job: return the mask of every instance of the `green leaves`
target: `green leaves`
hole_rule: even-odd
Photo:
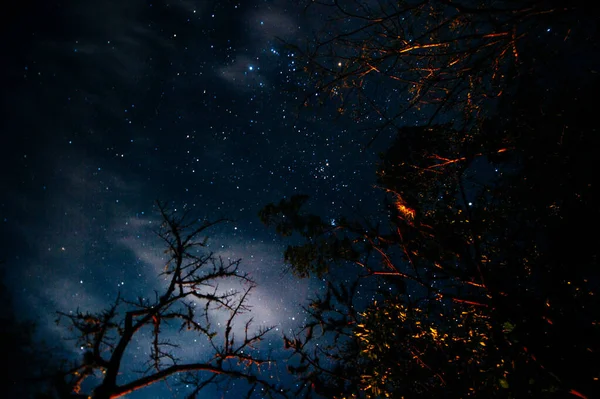
[[[509,322],[505,322],[503,325],[503,332],[507,334],[511,333],[514,330],[515,326],[515,325]]]

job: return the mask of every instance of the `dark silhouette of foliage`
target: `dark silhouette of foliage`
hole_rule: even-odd
[[[598,293],[597,249],[585,225],[596,225],[600,220],[599,210],[593,200],[595,147],[599,143],[591,120],[598,81],[592,78],[579,88],[563,87],[546,90],[530,80],[523,83],[499,116],[481,123],[477,146],[447,125],[401,129],[393,146],[383,155],[378,174],[380,186],[388,195],[389,225],[375,227],[364,222],[340,219],[338,224],[302,236],[305,240],[296,246],[310,249],[326,260],[322,264],[299,262],[301,270],[339,280],[335,258],[317,243],[328,240],[346,241],[355,257],[343,259],[362,267],[356,276],[378,276],[394,284],[396,294],[361,309],[355,301],[330,293],[325,301],[315,301],[310,308],[313,317],[306,328],[321,329],[323,334],[312,333],[310,338],[333,342],[338,353],[328,375],[316,369],[318,353],[308,351],[309,343],[295,338],[288,341],[304,368],[296,368],[311,387],[336,387],[337,392],[329,397],[341,397],[350,393],[372,397],[389,395],[462,397],[466,396],[535,397],[570,394],[591,397],[597,389],[598,365]],[[295,219],[313,219],[295,208]],[[347,340],[343,343],[325,337],[334,333]],[[345,321],[337,323],[329,314],[342,314]],[[296,258],[286,258],[293,269],[297,267]],[[352,383],[333,374],[337,370]]]
[[[224,260],[205,249],[207,229],[224,220],[210,221],[195,221],[186,213],[169,211],[164,204],[158,203],[163,222],[159,235],[166,244],[168,259],[163,275],[167,278],[167,286],[161,294],[157,293],[154,299],[142,298],[132,301],[119,296],[110,308],[100,313],[74,312],[59,312],[59,318],[67,319],[78,336],[78,345],[86,349],[81,359],[68,370],[57,383],[59,394],[70,397],[91,397],[95,399],[119,398],[163,380],[173,381],[174,376],[180,377],[180,381],[190,387],[189,398],[198,397],[204,388],[212,384],[223,384],[232,378],[247,382],[249,395],[255,388],[264,389],[264,395],[285,395],[282,391],[260,376],[260,368],[272,361],[256,352],[256,346],[272,328],[268,327],[254,330],[251,325],[252,319],[245,321],[241,334],[235,335],[236,323],[248,310],[248,296],[255,285],[249,276],[239,269],[240,260]],[[146,369],[141,374],[123,373],[129,347],[135,343],[142,332],[150,334],[149,355]],[[189,333],[204,340],[210,349],[198,359],[178,359],[177,343],[169,340],[169,334],[179,337]],[[214,321],[214,312],[224,312],[225,321],[219,328]],[[237,290],[219,288],[220,283],[237,283],[241,288]],[[84,387],[95,386],[90,393],[83,393]]]
[[[4,283],[5,275],[4,269],[5,263],[0,260],[0,301],[3,305],[0,309],[0,352],[9,362],[10,367],[6,367],[0,375],[3,396],[9,398],[32,398],[45,389],[42,379],[44,375],[49,369],[52,362],[48,351],[35,338],[36,325],[32,321],[26,320],[20,320],[15,311],[14,306],[7,288]]]
[[[337,218],[335,227],[285,201],[270,207],[264,224],[278,228],[283,221],[319,220],[320,229],[305,230],[306,222],[286,224],[286,236],[292,236],[285,259],[301,278],[314,274],[329,281],[327,293],[310,304],[307,328],[285,339],[296,363],[292,369],[304,383],[298,392],[308,398],[314,393],[331,398],[366,397],[595,397],[600,390],[598,270],[596,237],[591,231],[600,221],[600,211],[592,193],[595,186],[595,153],[599,143],[593,108],[600,84],[597,77],[599,58],[594,51],[597,35],[580,5],[567,8],[551,1],[482,3],[446,1],[399,2],[335,2],[331,6],[342,18],[334,19],[305,53],[309,72],[314,72],[316,91],[340,98],[345,109],[355,109],[363,119],[373,111],[384,123],[372,125],[377,131],[390,126],[396,130],[395,142],[382,154],[377,173],[377,186],[387,197],[378,216],[355,218]],[[422,103],[425,123],[407,127],[398,121],[405,109]],[[386,107],[388,97],[403,94],[413,86],[415,90],[405,108]],[[363,288],[384,285],[385,292],[359,297],[356,284]],[[332,242],[343,243],[351,257],[327,251]],[[541,40],[538,33],[543,24],[562,32]],[[339,287],[340,278],[354,289]],[[420,63],[427,76],[418,74]]]
[[[305,244],[288,246],[284,253],[284,258],[287,263],[294,265],[292,272],[300,278],[307,277],[311,274],[322,275],[327,271],[329,262],[351,261],[357,259],[358,255],[348,237],[338,238],[335,234],[336,228],[327,224],[317,215],[300,213],[301,207],[309,197],[305,195],[294,195],[289,200],[283,199],[277,204],[268,204],[260,210],[259,217],[264,224],[275,227],[276,232],[283,236],[289,236],[296,232],[309,241]]]
[[[573,24],[590,23],[582,3],[565,3],[549,0],[498,1],[494,0],[420,0],[396,1],[386,0],[364,1],[351,0],[319,1],[304,1],[308,12],[325,20],[304,45],[290,45],[315,87],[306,97],[304,106],[332,99],[339,111],[374,132],[373,138],[387,128],[393,129],[406,125],[407,111],[418,110],[420,119],[427,125],[449,120],[444,113],[453,112],[452,122],[460,128],[468,127],[495,105],[498,98],[509,91],[512,79],[544,64],[544,56],[538,57],[533,64],[526,54],[533,48],[554,55],[578,38],[572,32]]]

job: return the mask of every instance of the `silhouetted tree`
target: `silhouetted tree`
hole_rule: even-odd
[[[62,361],[56,354],[56,347],[40,337],[37,333],[38,326],[32,319],[18,315],[18,310],[5,283],[6,274],[4,268],[9,262],[0,261],[0,302],[2,306],[0,310],[0,352],[7,361],[7,365],[0,374],[0,382],[2,386],[2,396],[11,399],[39,399],[52,398],[51,392],[53,391],[52,376],[61,369]]]
[[[387,201],[376,218],[337,219],[334,227],[315,215],[304,214],[300,206],[307,198],[299,196],[266,206],[260,215],[263,222],[291,236],[294,231],[300,239],[286,249],[286,259],[299,276],[318,275],[330,282],[327,293],[308,307],[311,316],[304,331],[286,341],[298,363],[292,369],[304,383],[304,393],[316,392],[327,397],[576,397],[593,398],[599,391],[599,278],[595,237],[586,226],[598,226],[600,213],[592,191],[597,184],[594,164],[599,141],[593,115],[599,80],[590,71],[566,84],[550,84],[540,75],[523,76],[511,93],[500,101],[496,114],[465,130],[450,124],[399,128],[394,144],[381,156],[377,187],[386,193]],[[335,282],[344,277],[354,288],[353,277],[385,280],[387,294],[380,292],[377,299],[355,297],[356,288],[345,291]]]
[[[348,114],[356,122],[365,122],[378,136],[384,128],[394,129],[406,125],[408,110],[421,110],[417,117],[425,124],[449,120],[444,114],[449,111],[453,112],[452,121],[460,128],[476,123],[480,114],[487,113],[500,97],[510,91],[510,83],[516,76],[544,66],[546,55],[534,59],[521,56],[533,47],[539,52],[543,46],[547,54],[555,55],[572,44],[572,40],[590,40],[573,33],[586,24],[595,24],[585,15],[588,11],[581,2],[563,3],[551,0],[477,0],[414,0],[402,1],[382,0],[368,1],[346,0],[324,1],[301,1],[312,15],[318,15],[323,22],[304,45],[291,45],[314,87],[306,97],[305,106],[332,98],[340,113]]]
[[[233,378],[248,383],[248,396],[257,388],[264,389],[263,395],[284,395],[282,391],[260,376],[260,367],[272,361],[258,353],[256,346],[272,328],[266,327],[253,330],[251,320],[245,321],[241,334],[235,335],[235,324],[248,309],[247,301],[254,284],[250,277],[239,269],[240,260],[224,260],[205,249],[207,230],[223,220],[198,222],[188,217],[187,213],[169,211],[164,205],[158,203],[163,222],[159,235],[165,243],[169,259],[162,274],[168,278],[166,288],[153,299],[128,300],[119,296],[111,307],[101,313],[61,312],[59,317],[68,319],[78,338],[78,343],[85,351],[81,359],[67,371],[57,385],[63,394],[67,386],[78,397],[91,397],[95,399],[117,398],[177,375],[182,382],[191,387],[187,398],[197,397],[202,389],[211,384],[220,384]],[[128,352],[134,344],[139,345],[140,334],[150,334],[148,367],[141,375],[124,372]],[[180,360],[176,354],[177,340],[186,334],[193,334],[204,341],[209,350],[199,358]],[[214,320],[214,312],[225,312],[225,321],[218,324]],[[230,283],[239,283],[241,290],[231,290]],[[227,283],[228,289],[221,289],[219,283]],[[90,393],[84,393],[84,387],[93,387]],[[169,340],[169,329],[176,339]]]
[[[4,283],[5,275],[4,269],[5,263],[0,260],[0,301],[1,305],[0,310],[0,352],[9,362],[9,367],[6,367],[0,375],[3,395],[8,398],[31,398],[40,388],[39,380],[49,362],[48,354],[43,351],[35,339],[35,324],[30,321],[20,319],[17,315],[9,293]]]

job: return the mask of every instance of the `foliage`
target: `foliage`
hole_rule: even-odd
[[[180,376],[180,381],[192,387],[188,397],[193,399],[209,384],[221,384],[231,378],[248,382],[249,394],[256,388],[264,388],[267,395],[283,395],[283,392],[261,377],[259,373],[261,365],[269,364],[271,360],[260,355],[256,347],[272,327],[253,329],[250,318],[244,325],[242,336],[235,335],[235,322],[248,310],[247,301],[254,284],[248,275],[239,270],[239,260],[225,260],[205,250],[206,230],[222,220],[196,222],[188,217],[168,210],[164,205],[159,203],[163,224],[159,235],[166,244],[169,259],[162,274],[167,277],[167,287],[153,299],[143,298],[133,301],[118,297],[112,307],[100,313],[74,312],[60,313],[60,318],[67,318],[78,337],[78,345],[86,349],[81,360],[66,372],[61,382],[81,397],[89,397],[82,391],[93,382],[96,386],[91,393],[93,399],[117,398],[174,376]],[[128,349],[137,341],[143,332],[151,335],[147,368],[141,375],[122,375]],[[168,339],[169,331],[181,336],[192,334],[206,343],[210,350],[199,359],[178,359],[177,345]],[[224,290],[219,288],[219,283],[240,283],[241,290]],[[215,312],[224,312],[225,321],[219,329],[213,321]]]
[[[510,102],[510,111],[482,123],[477,137],[492,137],[476,147],[469,139],[456,144],[459,134],[448,125],[400,129],[397,140],[383,156],[378,174],[381,187],[388,194],[388,227],[341,219],[338,225],[304,236],[300,244],[318,253],[323,248],[315,243],[325,240],[347,240],[356,256],[348,260],[361,268],[356,277],[376,276],[386,280],[396,294],[378,302],[358,301],[331,293],[328,300],[313,302],[311,326],[321,328],[321,334],[311,334],[313,340],[334,345],[331,370],[363,370],[344,384],[338,377],[315,372],[318,353],[306,351],[312,345],[301,340],[292,346],[298,358],[309,365],[300,374],[310,386],[336,386],[338,391],[328,397],[444,396],[459,397],[535,397],[570,394],[587,396],[591,393],[600,370],[583,364],[594,364],[597,342],[598,330],[597,311],[597,251],[590,236],[580,227],[583,219],[595,225],[600,219],[598,210],[592,200],[593,162],[597,139],[589,122],[597,81],[591,81],[585,89],[558,89],[550,96],[533,83],[525,83]],[[324,251],[325,262],[308,268],[301,262],[302,271],[318,272],[332,282],[342,269],[347,279],[352,269],[340,265]],[[502,147],[492,138],[502,130]],[[334,322],[330,315],[338,314],[344,321]],[[310,218],[297,209],[296,218]],[[329,338],[333,331],[345,341]],[[294,258],[288,259],[293,270],[297,265]]]
[[[433,0],[412,2],[333,2],[330,22],[303,53],[317,92],[340,99],[341,108],[353,110],[363,122],[369,114],[378,116],[372,124],[378,135],[384,127],[395,130],[395,142],[382,154],[377,173],[378,186],[387,199],[377,214],[354,219],[339,217],[334,227],[284,200],[278,205],[270,205],[266,225],[278,228],[283,221],[318,220],[319,229],[305,230],[306,221],[284,226],[291,243],[285,253],[302,253],[299,257],[285,256],[290,268],[303,278],[314,274],[329,282],[326,295],[311,302],[306,328],[286,341],[297,364],[292,369],[304,383],[298,391],[308,398],[314,393],[330,398],[429,397],[592,397],[598,389],[598,293],[597,246],[587,227],[600,223],[600,212],[593,200],[595,149],[599,147],[593,107],[600,83],[595,74],[600,62],[584,41],[598,36],[579,7],[566,8],[549,1],[523,2],[462,2]],[[420,117],[428,122],[410,126],[399,122],[405,110],[422,105]],[[353,256],[341,256],[326,250],[335,240]],[[544,23],[561,33],[539,40]],[[373,295],[357,294],[370,287],[384,286],[386,290]],[[412,96],[406,104],[389,98],[409,92]]]
[[[277,233],[283,236],[289,236],[296,232],[309,241],[300,245],[289,245],[284,253],[285,261],[293,265],[292,272],[300,278],[308,277],[311,273],[321,277],[327,270],[329,262],[355,261],[358,256],[348,236],[338,238],[335,233],[337,229],[333,226],[328,225],[317,215],[300,213],[301,207],[309,197],[305,195],[294,195],[289,200],[283,199],[277,204],[268,204],[260,210],[259,215],[262,222],[269,226],[274,226]]]
[[[570,40],[571,29],[578,7],[564,5],[551,0],[499,1],[414,0],[400,1],[383,0],[367,1],[348,0],[322,1],[305,1],[307,10],[324,20],[305,45],[292,46],[315,89],[306,96],[305,105],[332,99],[340,113],[349,115],[357,123],[367,122],[376,137],[386,128],[395,129],[406,124],[407,111],[419,111],[419,118],[428,125],[445,119],[445,112],[454,112],[453,122],[461,128],[469,126],[494,105],[499,97],[507,92],[511,80],[533,67],[523,55],[532,48],[546,47],[550,52],[558,51]]]
[[[289,337],[284,335],[284,345],[291,353],[288,363],[288,370],[297,377],[297,389],[292,393],[297,397],[310,398],[314,394],[325,397],[338,398],[341,393],[353,392],[364,385],[361,380],[361,367],[357,367],[359,360],[359,348],[357,339],[353,335],[353,328],[358,322],[360,315],[356,312],[353,302],[357,287],[356,283],[350,286],[328,282],[327,289],[324,296],[314,299],[305,311],[311,316],[302,330]],[[360,361],[361,366],[365,363]]]
[[[421,306],[406,306],[401,300],[393,299],[380,304],[375,303],[365,312],[354,333],[358,337],[361,356],[369,360],[370,367],[363,370],[372,370],[361,377],[365,385],[366,397],[372,398],[389,395],[419,395],[430,396],[434,395],[457,396],[475,391],[481,394],[493,395],[506,367],[503,359],[497,364],[490,364],[490,357],[499,353],[489,353],[495,350],[490,338],[491,328],[488,315],[478,310],[466,308],[453,319],[449,320],[436,319],[429,308],[426,312]],[[440,307],[440,312],[445,310]]]
[[[0,260],[0,301],[3,305],[0,311],[0,352],[9,362],[10,367],[6,367],[0,375],[0,380],[2,384],[4,397],[11,398],[34,398],[46,389],[43,378],[47,372],[55,366],[50,355],[50,350],[44,349],[46,345],[35,338],[36,330],[36,324],[28,320],[20,320],[15,311],[7,288],[4,282],[5,276],[4,267],[5,263]]]

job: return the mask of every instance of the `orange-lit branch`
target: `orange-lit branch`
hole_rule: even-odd
[[[405,219],[412,225],[411,223],[414,219],[416,215],[416,211],[406,205],[406,203],[399,194],[395,191],[387,188],[382,188],[387,192],[394,194],[396,208]],[[375,186],[377,188],[381,188],[383,187],[379,187]]]
[[[373,66],[369,64],[366,64],[370,67],[367,70],[359,74],[359,78],[361,78],[370,73],[374,71],[379,73],[380,72],[377,67]]]
[[[588,397],[573,389],[572,389],[568,392],[572,395],[578,397],[582,399],[588,399]]]
[[[415,280],[419,282],[419,283],[424,286],[426,285],[422,282],[418,272],[417,268],[412,259],[404,241],[404,238],[402,233],[399,227],[397,227],[397,231],[398,235],[400,238],[401,245],[404,253],[406,257],[413,269],[416,275],[416,276]]]
[[[411,353],[413,356],[421,366],[429,370],[435,374],[439,379],[442,384],[442,385],[446,385],[446,383],[443,377],[424,362],[416,352],[415,350],[411,349],[409,349]]]
[[[406,206],[404,202],[398,197],[396,201],[396,207],[399,212],[404,216],[404,218],[410,221],[414,220],[416,214],[415,210]]]
[[[388,272],[380,271],[376,271],[372,272],[372,275],[387,276],[396,276],[405,278],[414,279],[413,277],[407,274],[397,271]]]
[[[470,305],[485,307],[489,307],[487,306],[489,305],[481,303],[473,301],[460,299],[456,298],[451,298],[451,300],[458,303],[462,303]],[[442,294],[441,294],[442,296],[444,295]]]
[[[504,37],[509,35],[509,32],[501,32],[497,33],[492,33],[484,35],[483,34],[483,38],[489,38],[500,37]]]
[[[428,170],[436,168],[445,166],[451,164],[461,162],[467,160],[467,157],[463,157],[454,159],[450,159],[446,158],[436,155],[433,155],[429,157],[435,159],[439,160],[443,160],[444,162],[430,166],[424,169]],[[497,154],[502,153],[508,151],[508,148],[502,148],[496,151]],[[477,156],[481,156],[485,154],[481,153],[478,153],[474,155]]]
[[[470,281],[464,281],[465,285],[466,284],[480,288],[488,288],[484,285],[479,283],[477,283]]]
[[[120,398],[140,389],[151,385],[159,381],[163,380],[172,375],[185,372],[191,372],[206,371],[215,374],[224,374],[236,378],[245,379],[254,382],[255,378],[242,372],[233,370],[228,370],[208,364],[187,364],[183,365],[174,365],[150,375],[142,377],[132,382],[123,385],[117,388],[115,393],[111,394],[109,398],[113,399]]]
[[[381,249],[369,238],[369,240],[373,248],[381,255],[383,259],[383,263],[389,268],[399,275],[402,273],[398,271],[398,270],[394,265],[388,255]]]
[[[439,47],[443,47],[448,45],[448,43],[434,43],[430,44],[416,44],[414,45],[398,51],[399,54],[406,53],[415,50],[422,49]]]

